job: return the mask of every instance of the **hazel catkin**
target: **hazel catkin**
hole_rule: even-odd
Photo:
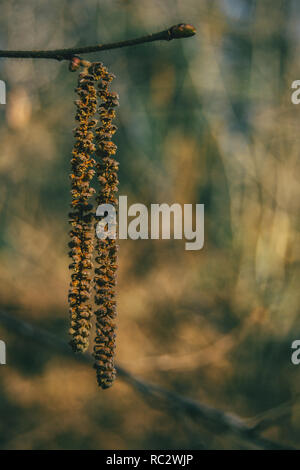
[[[118,163],[114,157],[117,147],[111,140],[117,128],[111,123],[115,116],[115,108],[118,104],[118,95],[109,90],[109,85],[114,78],[101,63],[90,63],[80,60],[85,69],[80,73],[76,90],[78,98],[75,102],[77,108],[76,117],[78,125],[74,131],[75,143],[72,153],[71,192],[72,196],[70,218],[71,229],[70,233],[69,254],[72,260],[70,267],[72,272],[69,292],[71,345],[74,350],[83,352],[87,349],[91,323],[92,306],[91,299],[91,284],[94,283],[95,299],[96,332],[93,351],[98,384],[103,389],[110,387],[115,379],[116,372],[114,363],[116,327],[116,300],[115,296],[118,246],[115,237],[108,236],[104,239],[96,239],[94,260],[96,265],[93,272],[94,230],[94,217],[92,199],[95,191],[90,184],[96,171],[98,181],[97,204],[110,204],[117,208],[116,194],[118,189]],[[73,70],[78,61],[73,60],[71,66]],[[94,118],[98,110],[99,120]]]
[[[94,281],[96,312],[96,333],[94,349],[95,367],[99,386],[104,389],[110,387],[115,379],[116,373],[114,363],[116,328],[115,318],[116,314],[116,301],[115,296],[117,261],[117,239],[107,237],[96,241],[96,255],[95,260],[96,264]],[[102,64],[96,64],[95,69],[99,79],[97,96],[101,99],[99,110],[99,125],[95,129],[95,135],[96,151],[95,155],[96,163],[96,172],[99,185],[99,191],[96,198],[98,204],[110,204],[117,208],[116,193],[118,189],[118,163],[115,159],[116,145],[110,140],[117,129],[112,123],[115,113],[114,109],[118,104],[118,94],[109,91],[109,85],[114,77]]]
[[[92,268],[93,240],[94,239],[92,226],[93,220],[92,205],[90,200],[96,190],[89,186],[95,172],[94,167],[95,161],[91,154],[95,151],[94,135],[91,130],[95,122],[93,118],[97,109],[97,99],[93,76],[89,72],[86,67],[79,75],[76,91],[79,98],[75,103],[77,108],[76,118],[78,125],[74,131],[75,143],[72,153],[71,166],[72,170],[70,175],[72,200],[71,205],[72,210],[69,215],[71,227],[69,244],[70,250],[69,255],[72,260],[70,267],[72,271],[69,293],[70,317],[70,331],[71,339],[70,344],[75,352],[84,352],[88,346],[89,331],[91,327],[90,323],[92,310],[90,298],[91,284],[92,280],[91,273]]]

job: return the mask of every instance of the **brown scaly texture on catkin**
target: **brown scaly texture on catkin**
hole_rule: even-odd
[[[93,168],[95,164],[92,154],[95,150],[93,128],[97,123],[93,118],[97,109],[97,96],[94,84],[95,78],[86,67],[79,75],[76,91],[79,97],[75,103],[77,107],[76,119],[79,123],[74,132],[75,138],[75,144],[73,149],[71,162],[72,170],[70,175],[72,200],[71,205],[72,211],[69,215],[71,227],[70,235],[71,239],[69,244],[70,250],[69,254],[72,259],[70,266],[72,273],[69,293],[70,315],[71,326],[69,332],[71,336],[70,344],[75,352],[82,352],[87,349],[92,309],[90,303],[91,278],[93,246],[93,215],[90,200],[95,191],[89,186],[95,172]]]
[[[117,261],[117,239],[107,238],[105,239],[97,239],[95,260],[97,264],[95,271],[95,302],[97,306],[96,314],[96,333],[94,349],[95,367],[99,386],[104,389],[110,387],[115,379],[116,371],[114,365],[116,304],[115,296]],[[99,126],[95,128],[96,154],[96,171],[100,187],[97,199],[97,204],[110,204],[117,208],[116,193],[118,189],[118,163],[115,159],[116,146],[111,139],[117,128],[111,123],[115,116],[114,108],[118,105],[118,94],[109,91],[109,84],[114,78],[101,63],[96,63],[94,67],[94,73],[100,77],[97,94],[101,101],[99,108]]]

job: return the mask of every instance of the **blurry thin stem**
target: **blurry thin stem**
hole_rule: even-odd
[[[5,58],[53,59],[61,61],[62,60],[70,60],[75,55],[82,55],[82,54],[98,52],[115,49],[163,40],[169,41],[175,39],[179,39],[189,37],[196,34],[196,30],[192,25],[186,24],[178,24],[160,32],[151,34],[137,38],[118,42],[103,44],[98,44],[93,46],[77,47],[67,49],[47,50],[34,50],[29,51],[15,50],[8,51],[0,50],[0,57]]]

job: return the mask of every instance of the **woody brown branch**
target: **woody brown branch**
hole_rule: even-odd
[[[93,45],[95,46],[76,47],[67,49],[47,50],[24,51],[16,50],[7,51],[3,50],[0,50],[0,58],[8,58],[53,59],[61,61],[64,60],[70,60],[75,55],[82,55],[82,54],[98,52],[137,45],[145,43],[163,40],[169,41],[175,39],[179,39],[193,36],[196,34],[196,30],[192,25],[181,23],[182,24],[175,25],[163,31],[133,39],[112,43]]]

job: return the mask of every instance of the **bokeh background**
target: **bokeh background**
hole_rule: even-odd
[[[118,281],[118,363],[137,377],[254,422],[267,416],[272,418],[262,434],[283,445],[300,446],[300,368],[291,364],[291,342],[300,338],[299,301],[300,252],[299,237],[299,137],[300,107],[291,103],[291,83],[300,77],[300,4],[295,0],[125,0],[54,0],[50,2],[1,0],[0,49],[48,49],[115,41],[159,31],[179,22],[190,22],[197,28],[198,36],[178,41],[160,42],[86,56],[91,59],[103,61],[116,76],[113,89],[120,94],[116,139],[120,169],[120,195],[127,195],[129,203],[205,203],[205,247],[200,251],[184,251],[184,241],[121,240]],[[53,334],[60,340],[68,342],[68,229],[70,156],[73,143],[76,74],[70,73],[65,61],[0,59],[0,78],[7,83],[7,105],[0,108],[0,310]],[[252,444],[192,420],[189,416],[145,400],[139,392],[120,378],[107,392],[97,389],[93,368],[63,355],[53,347],[45,347],[0,324],[0,338],[7,343],[7,366],[0,366],[0,448],[5,449],[224,449],[254,448]]]

